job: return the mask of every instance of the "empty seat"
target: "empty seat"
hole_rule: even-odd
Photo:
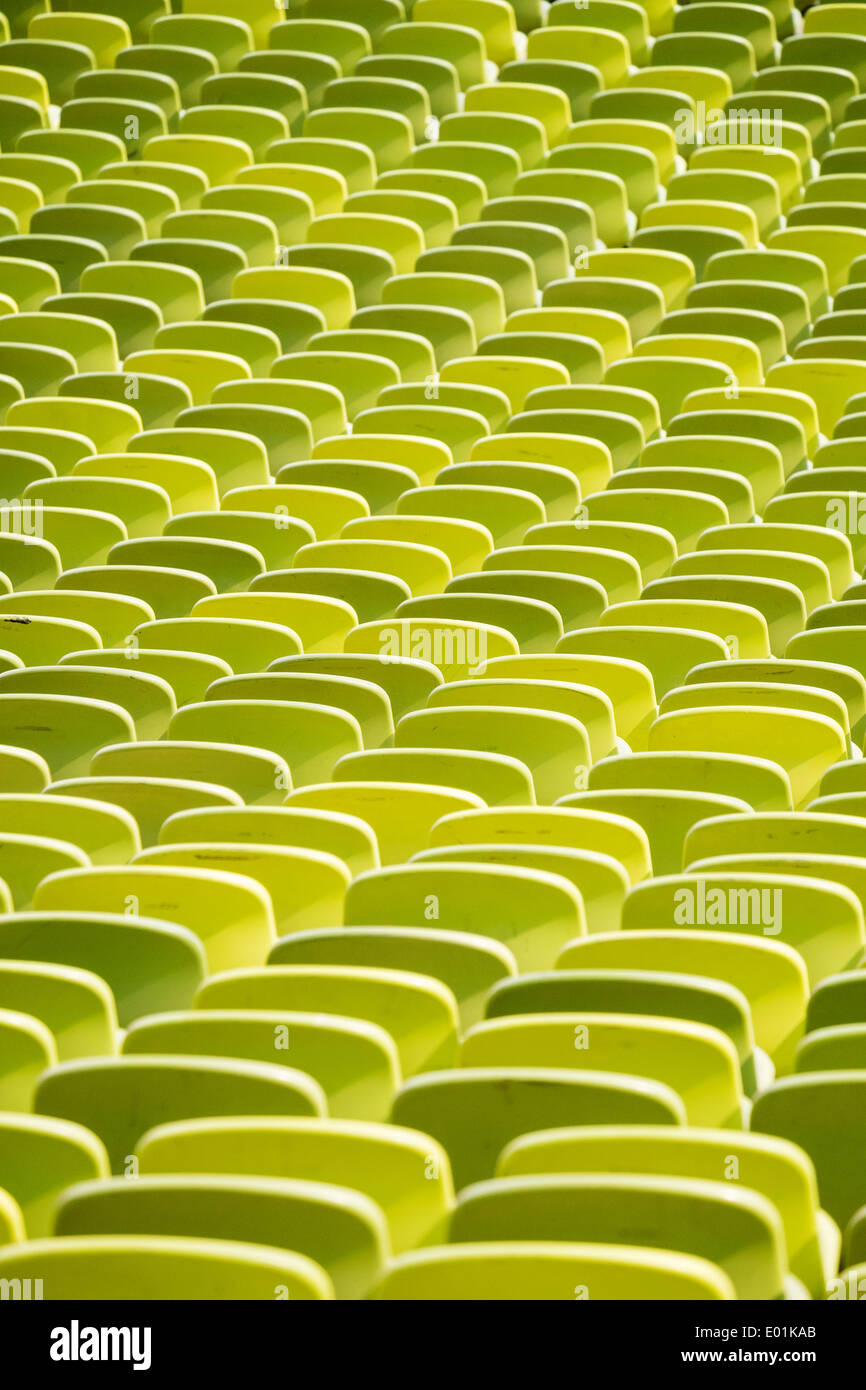
[[[334,1298],[333,1285],[325,1271],[313,1261],[293,1252],[231,1240],[149,1236],[118,1237],[109,1235],[40,1239],[2,1249],[0,1260],[4,1279],[21,1280],[48,1278],[57,1292],[86,1290],[90,1298],[159,1298],[170,1290],[172,1299],[188,1298],[194,1284],[196,1297],[261,1299],[272,1298],[274,1287],[286,1288],[288,1296],[301,1301]]]
[[[143,1133],[157,1123],[221,1114],[324,1114],[324,1094],[318,1084],[301,1071],[248,1061],[186,1056],[130,1056],[126,1057],[66,1062],[49,1068],[41,1078],[36,1097],[36,1113],[84,1124],[104,1141],[114,1172],[122,1171],[122,1165]],[[135,1109],[118,1105],[118,1096],[135,1096]]]
[[[498,1155],[506,1145],[519,1136],[536,1130],[558,1129],[571,1124],[656,1124],[676,1126],[684,1123],[685,1111],[677,1094],[664,1083],[609,1072],[528,1066],[511,1067],[490,1065],[435,1072],[409,1079],[396,1098],[393,1114],[394,1121],[431,1135],[448,1153],[458,1190],[470,1184],[493,1176]]]
[[[780,1298],[789,1279],[783,1230],[776,1208],[763,1196],[742,1187],[733,1193],[728,1183],[694,1178],[675,1181],[666,1177],[594,1174],[581,1176],[552,1175],[516,1177],[478,1183],[462,1194],[452,1220],[451,1239],[457,1243],[479,1239],[518,1239],[525,1237],[527,1224],[547,1238],[562,1239],[569,1235],[572,1221],[580,1227],[581,1236],[617,1241],[623,1212],[628,1211],[631,1240],[638,1232],[643,1242],[709,1257],[736,1277],[739,1297]],[[663,1234],[657,1226],[660,1205],[666,1216]],[[715,1207],[719,1218],[716,1223],[707,1218]]]

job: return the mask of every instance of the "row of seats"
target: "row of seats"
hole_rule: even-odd
[[[0,1278],[22,1298],[847,1300],[866,1274],[866,465],[866,9],[852,2],[613,0],[108,0],[93,14],[59,0],[9,0],[0,19]]]

